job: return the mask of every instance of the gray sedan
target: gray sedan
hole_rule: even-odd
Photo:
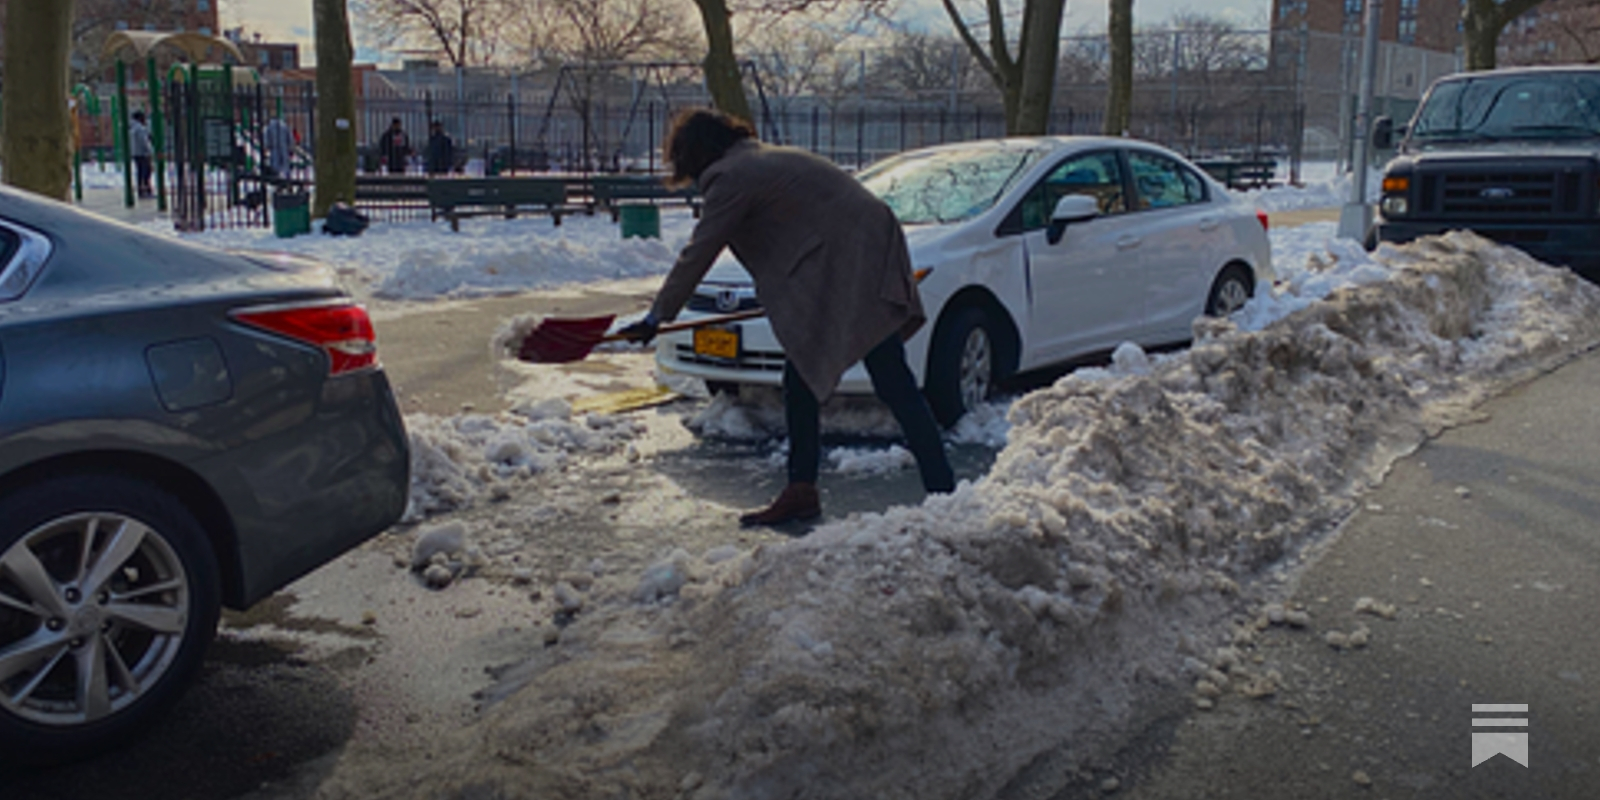
[[[116,743],[173,702],[198,668],[223,606],[242,609],[395,523],[405,507],[409,474],[407,437],[386,376],[378,363],[373,328],[365,311],[340,290],[327,269],[305,261],[226,254],[185,244],[0,188],[0,761],[39,762],[77,757]]]

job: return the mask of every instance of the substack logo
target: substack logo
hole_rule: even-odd
[[[1527,730],[1515,731],[1480,731],[1479,728],[1528,728],[1527,717],[1485,716],[1476,716],[1490,714],[1528,714],[1529,708],[1528,704],[1473,704],[1472,768],[1501,753],[1525,768],[1529,766],[1529,744]]]

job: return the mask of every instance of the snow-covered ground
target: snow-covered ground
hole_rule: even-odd
[[[1333,162],[1307,162],[1302,165],[1300,186],[1280,186],[1237,193],[1255,202],[1262,210],[1273,212],[1340,207],[1350,199],[1353,175],[1339,172]],[[1369,202],[1376,202],[1381,193],[1381,169],[1371,169],[1368,174],[1367,197]],[[1280,166],[1277,174],[1287,181],[1288,171],[1286,166]]]
[[[457,741],[439,746],[431,763],[366,786],[370,796],[453,796],[469,787],[511,799],[615,796],[989,798],[1039,755],[1068,743],[1067,770],[1119,745],[1140,701],[1153,692],[1177,692],[1216,673],[1249,687],[1284,680],[1239,657],[1254,629],[1230,625],[1235,615],[1269,598],[1392,462],[1433,430],[1460,420],[1485,396],[1600,343],[1600,289],[1468,233],[1373,253],[1337,248],[1286,272],[1277,294],[1255,300],[1239,321],[1200,320],[1193,349],[1157,360],[1125,347],[1109,369],[1080,371],[1014,402],[1009,439],[990,475],[920,504],[827,524],[800,541],[739,552],[675,553],[638,574],[597,577],[557,645],[532,654],[486,697],[498,701]]]
[[[511,221],[489,218],[463,220],[460,233],[452,233],[444,222],[376,223],[359,237],[338,237],[316,234],[277,239],[270,229],[215,230],[189,236],[190,240],[221,248],[270,250],[314,257],[336,266],[360,293],[391,300],[427,300],[503,294],[666,274],[694,222],[685,210],[665,210],[662,215],[662,239],[621,238],[619,226],[604,215],[564,217],[559,227],[547,216],[527,216]],[[170,224],[151,223],[156,230],[170,231]]]

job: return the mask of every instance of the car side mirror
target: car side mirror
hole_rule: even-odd
[[[1380,116],[1374,121],[1371,134],[1371,141],[1373,148],[1381,150],[1387,150],[1393,147],[1395,135],[1395,127],[1391,118],[1387,116]]]
[[[1098,204],[1094,197],[1086,195],[1068,195],[1060,198],[1052,213],[1047,234],[1048,242],[1053,245],[1059,242],[1063,236],[1066,228],[1069,224],[1080,223],[1096,218],[1100,215]]]

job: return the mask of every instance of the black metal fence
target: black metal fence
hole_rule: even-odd
[[[678,110],[709,102],[700,84],[692,82],[588,84],[582,94],[526,80],[519,86],[490,81],[449,90],[426,87],[411,94],[366,86],[355,119],[363,184],[379,185],[378,176],[444,174],[484,176],[536,173],[657,173],[660,169],[659,139]],[[183,230],[269,225],[272,194],[309,187],[316,142],[316,95],[311,83],[237,85],[225,76],[201,74],[169,86],[175,224]],[[1003,111],[993,93],[977,93],[936,102],[884,99],[862,93],[831,97],[758,98],[757,126],[764,140],[810,149],[850,169],[911,148],[1006,135]],[[1141,91],[1128,133],[1194,156],[1226,154],[1298,160],[1306,113],[1294,94],[1267,86],[1202,103]],[[1052,134],[1100,134],[1103,127],[1104,85],[1063,84],[1046,132]],[[419,182],[402,201],[358,190],[358,201],[389,220],[427,215],[429,211]],[[380,140],[397,119],[404,145],[385,151]],[[433,122],[449,140],[449,158],[441,158],[440,142],[429,142]]]

